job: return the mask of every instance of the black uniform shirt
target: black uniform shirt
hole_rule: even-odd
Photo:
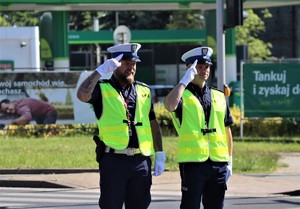
[[[211,91],[209,87],[205,85],[203,89],[202,89],[198,86],[192,83],[188,84],[187,89],[192,92],[191,93],[197,97],[200,102],[202,106],[204,111],[206,124],[208,124],[211,111]],[[226,106],[226,116],[225,114],[224,122],[225,126],[229,126],[233,124],[234,122],[228,106],[228,103]],[[181,123],[182,119],[182,99],[181,99],[175,112]]]
[[[136,82],[123,88],[120,85],[114,76],[112,76],[108,81],[117,91],[122,93],[124,99],[128,98],[128,103],[127,105],[130,116],[130,118],[133,122],[135,116],[136,98],[136,92],[135,85],[136,87]],[[92,96],[92,98],[87,102],[93,105],[93,106],[96,117],[98,119],[101,117],[103,109],[102,97],[101,90],[99,86],[99,81],[98,83],[93,91]],[[130,138],[129,142],[128,147],[131,147],[138,148],[139,146],[136,130],[132,122],[131,124],[132,135]],[[155,120],[156,118],[154,111],[153,104],[151,101],[151,108],[149,114],[149,120]],[[123,120],[122,118],[119,120]]]

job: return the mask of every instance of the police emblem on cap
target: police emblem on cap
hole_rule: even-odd
[[[135,52],[137,49],[137,44],[132,44],[131,47],[131,52]]]
[[[208,48],[202,48],[202,51],[201,52],[203,56],[206,56],[208,51]]]

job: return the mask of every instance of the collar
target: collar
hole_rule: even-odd
[[[191,91],[192,92],[194,92],[200,95],[203,95],[207,93],[208,91],[209,93],[209,87],[205,84],[206,85],[202,88],[192,83],[190,83],[187,87],[187,89]]]

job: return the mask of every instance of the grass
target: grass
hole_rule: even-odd
[[[83,136],[79,137],[56,137],[43,139],[37,138],[12,138],[0,139],[1,148],[0,146],[0,168],[17,168],[21,169],[32,168],[97,168],[97,164],[95,161],[95,157],[94,153],[95,145],[91,137]]]
[[[234,173],[270,173],[276,170],[277,166],[285,166],[283,165],[279,165],[278,161],[280,157],[279,154],[281,152],[300,152],[300,143],[295,142],[293,143],[278,143],[279,140],[266,142],[258,142],[254,140],[248,141],[234,141],[233,165]],[[174,170],[178,167],[176,163],[176,149],[177,139],[174,137],[164,137],[164,148],[167,154],[166,168],[170,170]]]
[[[62,137],[40,138],[0,137],[0,169],[22,169],[45,168],[97,168],[98,166],[95,160],[95,145],[91,136],[78,136],[74,137]],[[234,143],[233,169],[235,173],[271,173],[278,167],[279,152],[300,152],[300,143],[283,143],[261,142],[242,142],[238,141]],[[177,137],[164,137],[163,140],[167,159],[166,164],[166,169],[172,171],[178,170],[178,165],[176,161],[177,143]]]

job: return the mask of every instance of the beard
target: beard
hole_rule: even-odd
[[[119,82],[125,84],[125,85],[132,84],[134,81],[134,75],[132,74],[127,75],[118,73],[117,71],[115,74],[115,76]]]

